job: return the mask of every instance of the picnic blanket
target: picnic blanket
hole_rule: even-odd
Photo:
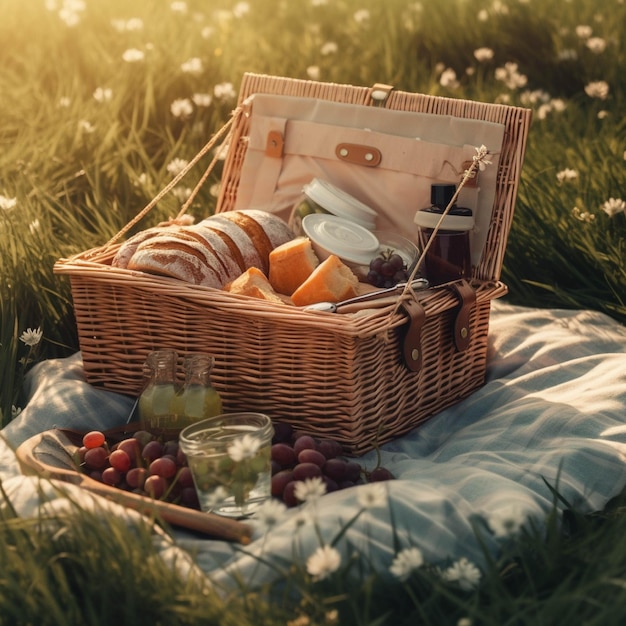
[[[472,395],[380,449],[381,461],[397,478],[385,483],[388,504],[363,511],[336,547],[344,554],[362,553],[379,571],[388,570],[398,547],[418,546],[427,561],[437,564],[465,557],[480,567],[487,551],[496,554],[500,539],[495,520],[512,519],[542,523],[555,504],[555,491],[581,512],[600,510],[626,485],[626,328],[599,312],[525,308],[495,300],[492,307],[486,384]],[[43,362],[32,369],[26,381],[27,405],[3,431],[0,441],[0,478],[20,515],[36,515],[37,500],[34,483],[21,475],[11,449],[38,432],[57,427],[84,429],[113,427],[125,423],[133,399],[90,387],[83,380],[80,353],[68,358]],[[273,578],[278,570],[268,561],[307,557],[323,542],[329,542],[363,507],[362,486],[324,495],[314,507],[289,509],[269,531],[253,520],[254,540],[246,549],[176,529],[173,534],[178,550],[194,554],[201,569],[219,583],[228,586],[234,573],[253,585]],[[368,470],[376,466],[376,452],[371,452],[358,460]],[[486,531],[479,542],[475,525],[482,520]]]

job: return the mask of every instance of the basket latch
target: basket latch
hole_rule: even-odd
[[[409,322],[404,335],[403,344],[403,357],[406,367],[410,370],[416,372],[421,369],[422,363],[421,334],[426,318],[426,314],[424,309],[416,299],[410,299],[402,303],[402,306],[409,316]]]
[[[381,83],[375,83],[371,89],[370,97],[372,101],[372,105],[375,106],[384,107],[390,95],[394,88],[392,85],[385,84]]]
[[[462,352],[469,348],[471,338],[470,317],[476,305],[476,292],[467,281],[463,280],[451,284],[451,288],[460,302],[456,312],[453,330],[453,335],[454,343],[458,351]]]

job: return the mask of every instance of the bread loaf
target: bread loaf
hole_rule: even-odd
[[[336,302],[356,296],[359,283],[358,279],[351,269],[344,264],[336,255],[330,255],[316,267],[310,275],[294,292],[291,297],[293,304],[297,306],[304,306],[320,302]]]
[[[312,247],[309,237],[297,237],[273,249],[269,255],[269,281],[276,292],[291,296],[296,290],[311,274],[320,262]]]
[[[159,226],[137,234],[120,247],[113,261],[115,266],[178,278],[187,282],[219,288],[232,281],[251,267],[257,267],[266,275],[269,269],[269,254],[274,248],[292,239],[294,235],[284,220],[272,214],[256,210],[227,211],[211,216],[194,225]]]
[[[225,273],[219,269],[219,264],[215,256],[207,247],[192,239],[186,239],[170,235],[159,235],[140,243],[128,264],[128,269],[147,272],[174,278],[197,285],[204,285],[209,287],[220,288],[228,278]]]

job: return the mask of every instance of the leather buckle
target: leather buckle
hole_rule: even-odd
[[[459,301],[459,305],[456,310],[453,331],[453,340],[457,350],[461,352],[469,349],[471,338],[471,333],[470,318],[475,308],[476,302],[476,292],[465,279],[451,284],[450,287]]]
[[[421,368],[422,364],[422,351],[421,340],[422,330],[427,317],[424,309],[416,299],[411,299],[402,303],[402,307],[409,316],[409,322],[406,328],[403,339],[403,349],[402,351],[404,363],[408,369],[414,372],[418,372]]]

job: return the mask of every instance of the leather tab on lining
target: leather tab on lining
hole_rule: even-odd
[[[463,280],[450,285],[460,302],[456,311],[456,315],[454,323],[453,335],[454,343],[458,351],[462,352],[468,349],[471,340],[470,317],[475,307],[476,301],[476,292],[467,281]]]
[[[380,164],[382,157],[381,151],[374,147],[357,144],[345,143],[337,144],[335,151],[336,156],[341,160],[354,164],[370,167],[375,167]]]
[[[409,316],[409,322],[404,335],[403,344],[403,357],[406,367],[412,371],[417,372],[421,369],[422,363],[421,334],[426,318],[425,310],[416,300],[412,299],[403,303],[402,306]]]
[[[269,157],[281,158],[283,157],[284,141],[282,134],[278,131],[274,130],[268,132],[267,140],[266,144],[265,155]]]

